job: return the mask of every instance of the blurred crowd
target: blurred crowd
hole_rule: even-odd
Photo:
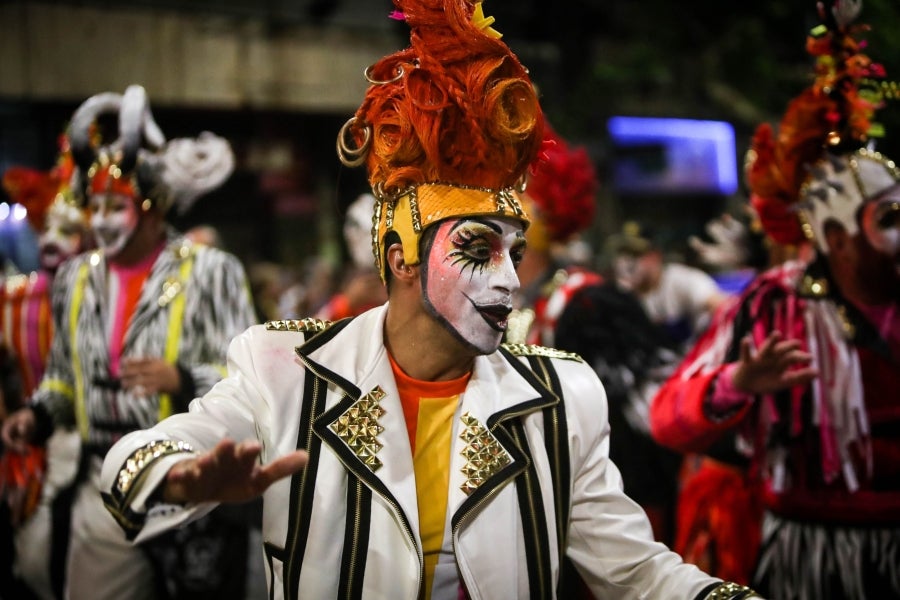
[[[660,234],[666,223],[628,221],[606,240],[591,237],[599,180],[587,149],[566,141],[547,125],[541,158],[532,166],[518,199],[532,219],[504,341],[511,345],[539,345],[576,353],[595,370],[606,391],[611,432],[609,455],[621,471],[623,490],[649,517],[654,537],[715,577],[752,586],[773,598],[872,598],[876,588],[898,598],[900,555],[900,284],[900,173],[894,163],[860,142],[859,119],[818,129],[796,114],[808,108],[799,99],[788,108],[779,138],[764,126],[756,133],[746,166],[747,208],[715,218],[674,250]],[[161,598],[261,598],[265,592],[258,503],[223,506],[187,527],[135,547],[107,516],[98,477],[104,456],[121,437],[183,411],[222,379],[230,340],[255,323],[312,319],[334,323],[384,305],[389,296],[373,255],[374,194],[361,192],[341,214],[346,259],[341,263],[312,255],[301,265],[238,261],[212,223],[179,232],[170,224],[171,210],[184,210],[226,180],[235,166],[229,143],[207,131],[191,139],[167,140],[152,115],[145,90],[137,85],[89,98],[78,108],[59,143],[59,162],[48,172],[15,167],[3,174],[8,220],[25,216],[30,233],[5,240],[0,284],[0,410],[4,431],[0,475],[0,599],[88,598],[98,585],[126,591],[138,583]],[[813,148],[789,137],[802,122],[806,137],[829,140]],[[101,114],[112,114],[119,124],[111,133],[95,129]],[[115,515],[120,526],[136,516]]]

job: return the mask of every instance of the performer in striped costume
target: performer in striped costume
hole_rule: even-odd
[[[205,539],[213,562],[200,574],[189,569],[204,562],[154,554],[167,570],[165,579],[157,578],[144,549],[131,546],[103,507],[97,488],[100,464],[111,445],[129,431],[148,427],[169,415],[184,411],[193,396],[207,392],[223,375],[226,349],[232,337],[255,321],[244,270],[236,258],[220,250],[188,242],[166,224],[165,215],[174,204],[181,207],[224,181],[234,166],[229,144],[211,135],[166,141],[152,118],[143,88],[131,85],[124,94],[103,93],[86,100],[73,115],[69,132],[79,185],[75,190],[90,210],[90,225],[99,249],[65,262],[57,273],[51,293],[55,333],[45,373],[28,406],[10,416],[3,426],[3,441],[14,450],[27,441],[43,440],[55,426],[72,426],[79,432],[85,466],[74,502],[66,595],[73,598],[155,597],[154,587],[176,585],[173,595],[212,592],[241,594],[227,575],[242,576],[246,569],[246,553],[239,552],[231,564],[220,561],[246,540],[246,526],[230,527],[222,519]],[[119,115],[119,138],[96,143],[91,133],[97,116],[108,111]],[[190,551],[170,544],[163,553]]]
[[[52,337],[52,325],[49,308],[49,286],[58,268],[67,259],[91,247],[91,239],[86,217],[74,204],[70,189],[70,181],[74,167],[66,136],[61,136],[61,152],[56,166],[49,171],[43,172],[23,167],[12,167],[3,174],[3,185],[9,196],[16,202],[26,208],[29,222],[38,234],[40,270],[10,277],[0,289],[0,331],[5,342],[17,359],[24,398],[30,397],[42,377]]]

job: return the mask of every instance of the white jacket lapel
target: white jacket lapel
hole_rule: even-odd
[[[383,307],[369,312],[353,320],[330,340],[307,355],[300,349],[301,358],[318,375],[331,383],[326,411],[316,422],[315,431],[327,446],[331,447],[349,469],[399,511],[398,516],[406,521],[414,535],[418,535],[418,513],[412,457],[403,410],[387,354],[382,339]]]
[[[384,305],[355,318],[329,339],[306,353],[300,348],[300,356],[314,372],[331,383],[326,411],[316,423],[317,434],[337,453],[348,468],[401,510],[413,532],[418,532],[418,514],[413,466],[404,414],[383,340]],[[448,509],[453,513],[465,509],[482,496],[492,497],[494,488],[502,486],[526,467],[526,460],[503,430],[495,427],[499,421],[537,410],[557,400],[524,369],[518,369],[516,359],[500,352],[476,358],[474,372],[455,417]],[[473,464],[470,443],[462,433],[467,430],[485,434],[485,440],[493,438],[498,459],[479,473]],[[473,492],[482,485],[485,489],[472,498]]]

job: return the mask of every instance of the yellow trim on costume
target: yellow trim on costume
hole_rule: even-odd
[[[70,350],[73,375],[75,382],[75,395],[76,423],[83,440],[87,441],[89,437],[89,426],[86,406],[83,376],[79,363],[79,357],[77,341],[77,326],[78,316],[83,298],[85,286],[88,274],[89,264],[85,262],[79,266],[69,315],[69,328]]]
[[[72,386],[62,380],[54,379],[45,379],[41,382],[40,389],[43,390],[63,395],[71,399],[74,397],[74,390]]]
[[[179,270],[178,287],[174,296],[166,294],[170,308],[170,313],[164,358],[168,363],[173,365],[177,362],[178,350],[182,328],[186,299],[185,288],[193,267],[193,254],[189,254],[181,264]],[[159,398],[158,418],[160,421],[169,416],[173,413],[173,405],[171,395],[163,393]],[[175,289],[174,284],[170,284],[169,290]]]

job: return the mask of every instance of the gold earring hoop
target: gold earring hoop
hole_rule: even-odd
[[[378,181],[373,187],[373,193],[379,201],[387,201],[391,199],[388,195],[384,188],[384,181]]]
[[[404,70],[402,65],[397,67],[397,73],[394,78],[386,80],[377,80],[372,77],[371,72],[374,66],[375,65],[369,65],[364,71],[364,78],[370,83],[374,85],[385,85],[399,81],[404,76]]]
[[[142,202],[141,204],[141,208],[143,212],[147,212],[151,209],[152,205],[152,201],[149,199],[145,198]]]
[[[341,128],[338,135],[336,146],[338,155],[341,162],[348,167],[355,167],[364,163],[371,140],[371,128],[368,126],[363,127],[364,139],[358,148],[351,148],[347,142],[347,135],[350,129],[357,121],[357,117],[353,116]]]

